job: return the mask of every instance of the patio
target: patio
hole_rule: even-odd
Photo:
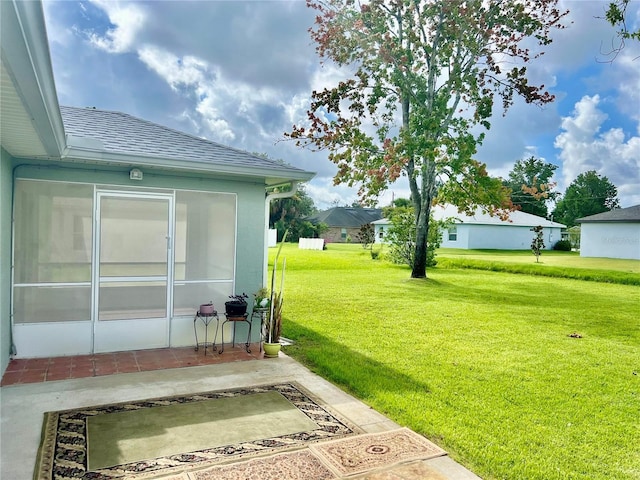
[[[5,374],[0,392],[1,412],[1,457],[0,478],[16,480],[31,479],[40,438],[44,412],[93,405],[204,391],[253,386],[276,382],[295,381],[310,391],[324,403],[357,425],[366,433],[382,432],[400,428],[397,424],[313,373],[282,353],[278,359],[263,359],[258,347],[252,345],[252,354],[247,353],[240,347],[225,350],[222,355],[193,351],[193,348],[167,349],[76,357],[13,361]],[[424,461],[434,480],[470,480],[479,478],[446,455]],[[374,478],[397,479],[419,478],[396,471],[388,470]]]

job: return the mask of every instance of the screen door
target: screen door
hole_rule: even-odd
[[[98,202],[96,232],[96,286],[94,301],[94,352],[100,352],[167,347],[169,338],[170,276],[171,272],[172,223],[173,197],[168,195],[133,193],[99,192],[97,196]]]

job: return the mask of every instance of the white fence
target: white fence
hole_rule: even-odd
[[[275,229],[269,229],[268,232],[268,247],[275,247],[277,244],[277,230]]]
[[[324,246],[324,239],[320,238],[299,238],[299,249],[322,250]]]

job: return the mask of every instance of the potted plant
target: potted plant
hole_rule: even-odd
[[[282,304],[283,306],[282,292],[274,293],[267,321],[267,326],[266,337],[264,345],[265,357],[277,357],[281,348],[280,339],[282,327]]]
[[[247,300],[248,296],[244,293],[240,294],[232,295],[228,296],[231,300],[225,302],[225,310],[227,317],[242,317],[246,315],[248,305]]]
[[[267,310],[270,304],[270,295],[267,288],[263,287],[253,294],[254,298],[253,310],[258,311]]]
[[[281,348],[280,339],[282,324],[283,292],[284,275],[286,264],[286,259],[283,260],[280,286],[280,290],[276,293],[275,288],[275,279],[278,266],[278,261],[281,249],[287,235],[288,231],[285,231],[282,241],[278,249],[274,262],[271,279],[271,287],[269,305],[269,314],[267,318],[266,333],[264,344],[265,357],[277,357]]]

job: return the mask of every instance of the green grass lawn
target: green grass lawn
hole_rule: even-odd
[[[287,244],[280,255],[287,258],[283,335],[297,342],[285,351],[402,425],[422,433],[448,451],[450,455],[485,479],[543,480],[562,479],[640,479],[640,290],[639,286],[462,268],[450,266],[428,270],[428,280],[411,280],[408,268],[372,260],[368,251],[357,245],[330,244],[327,251],[298,250],[297,245]],[[554,266],[568,272],[573,267],[560,259],[576,262],[577,256],[543,253],[541,260],[558,259]],[[504,263],[536,262],[531,252],[501,252],[510,259]],[[637,264],[613,269],[608,261],[601,261],[602,268],[637,276]],[[437,257],[445,263],[448,253],[444,251]],[[576,265],[580,268],[595,269],[594,265]]]
[[[617,259],[580,257],[579,252],[549,251],[544,250],[538,260],[541,267],[550,266],[585,269],[598,269],[612,271],[619,271],[640,274],[640,261]],[[530,250],[507,251],[501,250],[469,250],[442,248],[438,250],[438,259],[450,259],[454,258],[482,260],[524,264],[535,263],[535,258]]]

